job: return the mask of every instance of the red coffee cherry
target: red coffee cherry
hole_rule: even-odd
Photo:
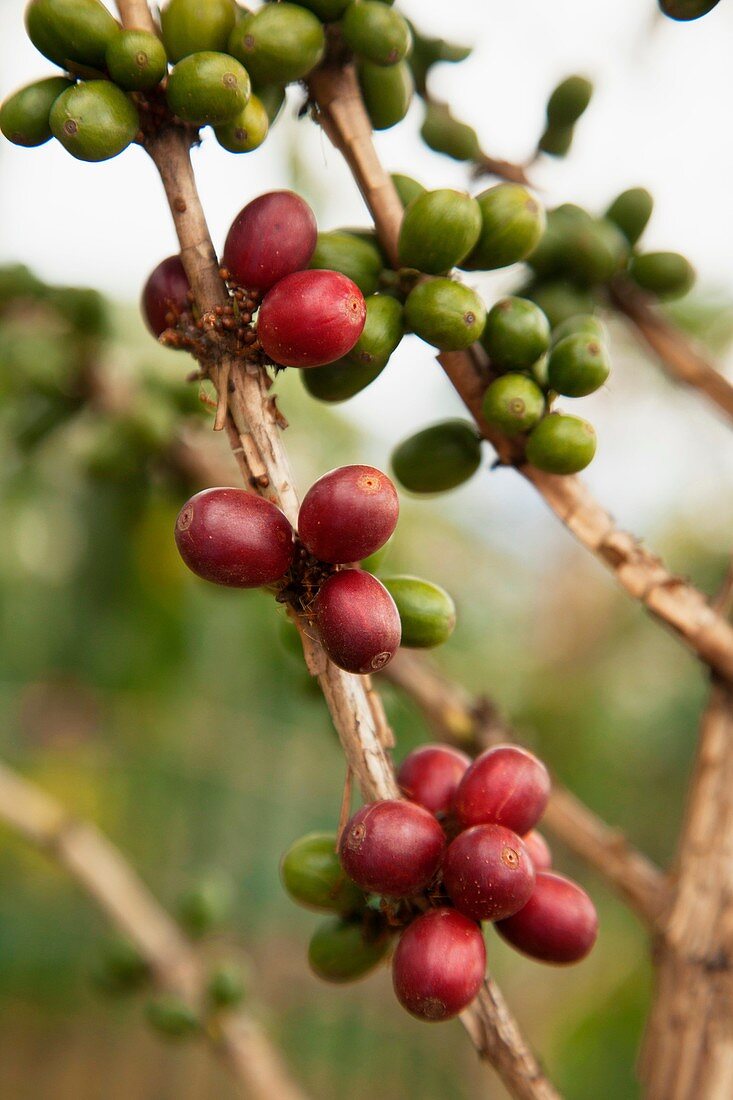
[[[522,838],[536,872],[548,871],[552,865],[552,852],[545,838],[538,830],[533,829]]]
[[[571,964],[579,961],[589,953],[597,938],[598,920],[594,905],[583,889],[571,880],[553,873],[542,872],[537,874],[535,890],[527,904],[515,914],[496,924],[497,930],[510,944],[523,953],[544,962],[556,964]]]
[[[142,313],[151,332],[158,338],[167,328],[174,326],[181,313],[190,310],[191,306],[189,297],[190,285],[179,255],[173,255],[162,261],[151,273],[143,289],[141,304]]]
[[[397,773],[399,786],[406,798],[421,805],[434,814],[445,814],[449,811],[457,786],[471,762],[469,756],[458,750],[442,744],[428,744],[413,751],[406,756]]]
[[[304,200],[292,191],[282,190],[261,195],[243,208],[232,223],[225,243],[222,261],[233,281],[251,290],[266,291],[287,275],[307,268],[315,249],[317,238],[317,224],[312,210]]]
[[[441,908],[427,911],[412,922],[402,934],[393,959],[393,985],[398,1000],[407,1011],[419,1019],[431,1022],[448,1020],[463,1011],[475,998],[484,979],[486,964],[485,946],[480,927],[456,910]]]
[[[366,308],[362,293],[350,279],[337,271],[309,270],[294,273],[280,280],[266,295],[260,308],[257,324],[258,337],[266,355],[277,365],[304,368],[328,364],[346,355],[355,345],[365,324]]]
[[[309,552],[322,561],[339,564],[359,562],[383,546],[393,533],[397,523],[399,508],[398,496],[393,484],[387,475],[371,466],[352,465],[338,468],[324,475],[310,487],[301,505],[298,522],[299,535]]]
[[[457,790],[454,803],[454,812],[463,828],[485,823],[500,824],[523,836],[536,824],[545,809],[550,791],[550,779],[544,764],[530,752],[513,745],[501,745],[487,750],[476,759],[464,776]]]
[[[342,866],[347,875],[364,890],[392,897],[411,897],[423,890],[435,876],[445,849],[445,839],[442,829],[434,817],[421,807],[409,802],[394,799],[373,802],[364,806],[349,820],[340,838],[339,851]]]
[[[503,826],[487,824],[473,827],[460,834],[448,847],[443,864],[443,878],[446,889],[455,906],[465,915],[475,920],[497,920],[511,916],[524,906],[531,897],[535,883],[535,870],[524,844],[519,836]]]
[[[314,602],[315,617],[322,643],[330,659],[345,671],[360,674],[368,674],[380,670],[391,660],[400,644],[401,628],[399,614],[392,598],[382,584],[368,572],[351,569],[332,574],[322,585]]]
[[[175,528],[175,539],[180,554],[187,566],[200,577],[224,586],[247,588],[270,584],[281,578],[290,568],[294,552],[292,527],[281,511],[272,503],[238,488],[211,488],[194,495],[179,512]]]

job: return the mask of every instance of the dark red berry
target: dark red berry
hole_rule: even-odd
[[[266,291],[287,275],[307,268],[315,249],[317,238],[317,224],[312,210],[305,201],[292,191],[285,190],[270,192],[260,196],[245,206],[234,220],[228,233],[223,252],[223,263],[234,282],[251,290]]]
[[[304,368],[328,364],[346,355],[356,344],[365,324],[366,308],[362,293],[350,279],[338,272],[323,270],[298,271],[280,280],[265,296],[258,315],[257,329],[260,342],[267,356],[278,365]]]
[[[530,857],[536,872],[548,871],[552,865],[552,852],[544,836],[538,830],[532,830],[522,838]]]
[[[531,896],[535,882],[535,870],[524,844],[519,836],[503,826],[487,824],[473,827],[461,833],[448,847],[443,864],[443,878],[446,889],[455,906],[465,915],[475,920],[498,920],[512,915],[524,906]]]
[[[292,527],[281,511],[272,503],[238,488],[211,488],[194,495],[182,508],[177,518],[175,530],[176,544],[186,565],[200,577],[221,585],[246,588],[270,584],[281,578],[288,570],[293,559],[294,547]]]
[[[298,522],[299,535],[309,552],[322,561],[341,564],[361,561],[383,546],[391,536],[396,526],[399,510],[398,496],[393,484],[387,475],[371,466],[351,465],[338,468],[324,475],[311,486],[301,505]]]
[[[476,759],[464,776],[457,790],[454,803],[455,815],[463,828],[486,823],[501,824],[521,835],[527,833],[538,821],[546,806],[550,790],[550,779],[544,764],[531,753],[516,746],[502,745],[487,750]]]
[[[591,900],[582,888],[567,878],[553,873],[542,872],[537,875],[535,889],[528,903],[514,915],[496,924],[498,931],[510,944],[523,953],[544,962],[558,964],[568,964],[580,961],[589,953],[597,938],[598,922],[596,910]]]
[[[456,789],[463,775],[470,764],[470,758],[458,750],[445,745],[436,744],[422,746],[407,755],[401,765],[397,774],[398,783],[405,797],[421,805],[434,814],[446,814],[450,809]]]
[[[402,934],[393,958],[393,982],[396,995],[403,1007],[415,1017],[430,1022],[448,1020],[463,1011],[475,998],[484,979],[486,964],[485,943],[479,926],[454,909],[441,908],[427,911],[412,922]]]
[[[368,572],[350,568],[333,574],[322,584],[314,603],[315,618],[323,645],[330,659],[341,668],[351,673],[368,674],[380,670],[391,660],[400,644],[401,624],[396,605],[384,586]]]
[[[416,804],[397,799],[372,802],[362,807],[348,822],[340,837],[339,852],[342,866],[347,875],[364,890],[392,897],[411,897],[423,890],[435,876],[445,849],[445,836],[435,817]]]
[[[190,309],[191,304],[189,299],[190,285],[179,255],[174,255],[165,259],[153,270],[143,289],[141,305],[142,313],[151,332],[158,338],[167,328],[174,326],[180,314]]]

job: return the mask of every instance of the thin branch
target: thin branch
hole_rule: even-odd
[[[635,333],[656,355],[667,373],[675,380],[700,391],[724,413],[729,419],[733,421],[733,385],[705,357],[683,332],[661,314],[653,299],[627,279],[618,277],[610,286],[611,303],[627,319]]]
[[[155,983],[162,989],[182,997],[195,1011],[202,1009],[208,976],[196,951],[115,846],[93,824],[72,818],[59,803],[28,781],[0,763],[0,819],[57,862],[92,899],[118,930],[129,938],[147,964]],[[226,1012],[205,1028],[205,1034],[249,1096],[261,1100],[305,1100],[305,1095],[290,1078],[280,1058],[257,1023],[242,1010]]]
[[[568,848],[583,859],[608,883],[650,928],[654,929],[667,901],[668,889],[665,876],[649,859],[632,847],[621,831],[608,825],[569,791],[553,780],[552,793],[543,821]],[[518,740],[516,733],[500,715],[495,707],[483,698],[474,700],[459,685],[445,677],[424,657],[408,650],[401,650],[380,675],[392,682],[412,700],[440,739],[450,742],[475,755],[492,745]]]
[[[544,473],[524,463],[519,449],[484,421],[480,407],[489,375],[479,348],[468,352],[443,353],[437,358],[475,420],[481,433],[495,448],[502,462],[515,466],[520,474],[529,481],[579,542],[610,570],[619,584],[723,679],[733,683],[733,627],[712,609],[702,594],[685,579],[670,572],[659,558],[641,545],[634,536],[620,529],[577,477],[562,477]],[[347,161],[374,220],[379,239],[390,261],[398,266],[397,241],[403,209],[390,178],[381,165],[373,147],[371,130],[352,67],[322,68],[311,75],[309,83],[322,128]]]

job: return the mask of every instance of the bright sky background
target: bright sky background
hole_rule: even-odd
[[[702,284],[733,291],[733,138],[729,124],[733,92],[733,0],[722,0],[712,14],[694,23],[677,24],[657,16],[654,0],[551,0],[450,0],[450,27],[444,25],[446,4],[437,0],[403,0],[402,9],[428,31],[477,46],[469,62],[434,73],[434,89],[477,128],[487,152],[520,160],[530,152],[541,128],[545,98],[557,80],[571,72],[584,72],[596,81],[597,95],[578,129],[572,156],[538,166],[534,179],[548,205],[569,199],[600,209],[623,187],[642,183],[656,195],[656,210],[645,245],[683,250],[697,266]],[[20,150],[0,140],[0,261],[22,260],[50,280],[93,284],[120,298],[134,300],[147,273],[161,257],[174,251],[174,237],[160,190],[144,152],[134,147],[112,162],[88,166],[75,161],[53,142],[39,150]],[[576,407],[596,423],[601,449],[587,477],[622,521],[648,532],[684,488],[693,514],[714,537],[726,538],[732,515],[733,459],[729,430],[699,400],[658,385],[653,369],[623,361],[606,389]],[[362,204],[336,153],[310,122],[293,120],[298,96],[261,151],[238,158],[225,153],[208,137],[194,158],[215,242],[219,245],[233,216],[248,199],[268,188],[291,185],[295,168],[299,187],[315,205],[323,229],[366,221]],[[344,411],[373,433],[372,459],[384,461],[385,444],[432,419],[461,412],[425,345],[409,339],[382,378]],[[387,167],[412,173],[429,186],[466,186],[465,169],[424,149],[417,137],[422,108],[416,104],[403,124],[377,138]],[[510,538],[542,521],[542,507],[509,473],[476,480],[452,499],[452,507],[489,499],[493,519]],[[0,0],[0,97],[50,69],[22,32],[22,0]],[[488,301],[507,284],[505,274],[488,281]]]

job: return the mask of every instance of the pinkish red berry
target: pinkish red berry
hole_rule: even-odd
[[[397,773],[398,784],[406,798],[421,805],[436,815],[446,815],[450,809],[457,786],[471,762],[469,757],[461,751],[442,744],[427,744],[407,754]]]
[[[536,872],[546,871],[550,869],[552,865],[552,852],[545,838],[538,830],[533,829],[522,838],[529,854]]]
[[[250,290],[263,291],[268,290],[287,275],[307,268],[315,249],[317,238],[317,226],[315,216],[307,203],[292,191],[282,190],[261,195],[243,208],[232,223],[224,246],[223,263],[234,282]]]
[[[595,908],[591,900],[582,888],[572,881],[555,873],[541,872],[536,877],[535,890],[527,904],[512,916],[498,923],[496,927],[504,939],[521,952],[541,961],[556,964],[568,964],[578,962],[589,953],[597,938],[598,920]]]
[[[465,774],[456,792],[453,810],[462,828],[488,823],[504,825],[521,836],[528,832],[538,821],[545,809],[550,791],[550,779],[544,764],[530,752],[513,745],[500,745],[487,750],[478,757]]]
[[[443,878],[445,887],[456,908],[465,915],[475,920],[498,920],[512,915],[525,905],[533,892],[535,881],[535,869],[520,837],[503,826],[486,824],[473,827],[459,834],[448,847],[443,863]]]
[[[328,364],[346,355],[356,344],[365,324],[366,308],[362,293],[350,279],[338,272],[323,270],[298,271],[280,280],[265,296],[258,315],[257,332],[263,351],[274,363],[285,366],[306,368]]]
[[[163,260],[151,273],[143,290],[141,304],[142,313],[151,332],[158,338],[166,329],[174,326],[181,313],[190,310],[191,304],[189,297],[190,285],[179,255],[174,255]]]
[[[334,469],[317,480],[308,491],[301,505],[298,522],[298,531],[301,539],[311,554],[325,562],[340,564],[359,562],[383,546],[391,536],[397,524],[399,503],[395,487],[387,475],[371,466],[351,465]]]
[[[322,643],[330,659],[347,672],[367,674],[380,670],[391,660],[400,644],[401,624],[396,605],[384,586],[368,572],[355,569],[347,569],[333,574],[323,583],[314,602],[315,619]]]
[[[339,851],[342,866],[347,875],[364,890],[392,897],[410,897],[422,891],[433,879],[439,867],[445,848],[445,836],[435,817],[416,804],[396,799],[371,802],[364,806],[349,820],[340,838]]]
[[[447,1020],[462,1012],[475,998],[484,979],[486,964],[485,944],[479,925],[453,909],[441,908],[429,910],[411,923],[402,934],[393,959],[393,982],[396,995],[403,1007],[415,1017],[432,1023]]]
[[[293,530],[286,516],[273,504],[240,488],[211,488],[194,495],[182,508],[177,518],[175,529],[176,545],[186,565],[200,577],[221,585],[246,588],[271,584],[283,577],[290,567],[294,553]]]

